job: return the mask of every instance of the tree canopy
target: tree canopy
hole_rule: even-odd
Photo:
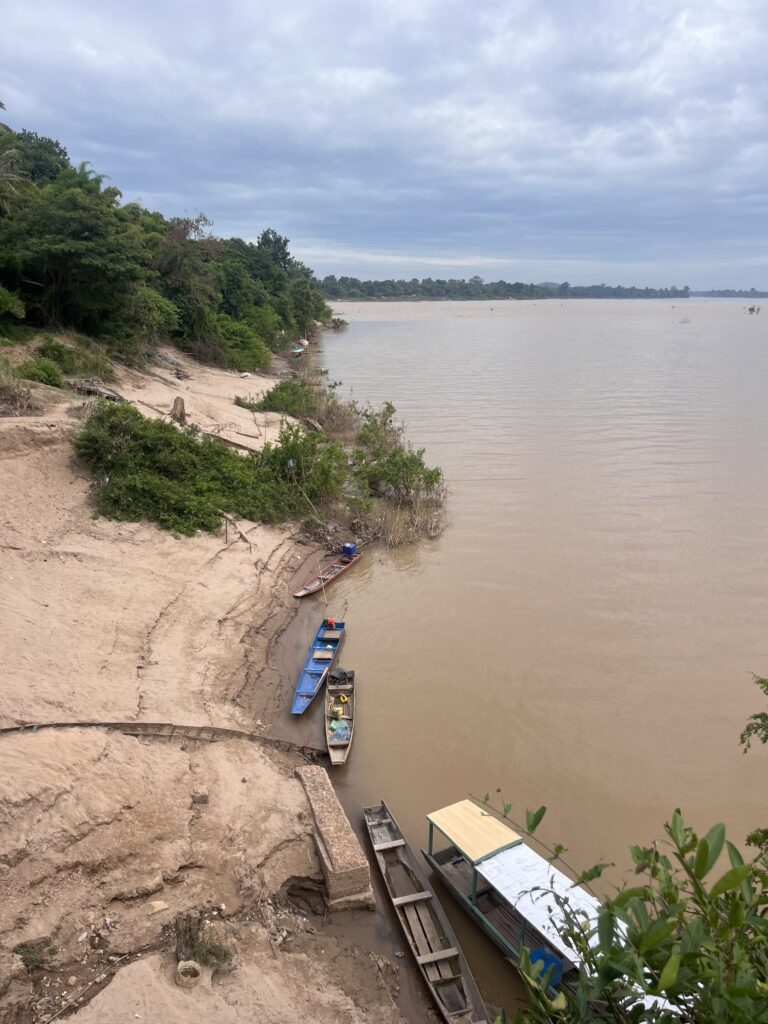
[[[353,277],[329,275],[320,282],[327,298],[334,299],[403,300],[488,300],[566,298],[664,298],[683,299],[689,296],[689,287],[645,288],[601,285],[573,286],[567,282],[559,283],[546,282],[538,284],[506,281],[485,282],[480,276],[474,276],[468,280],[454,279],[369,280],[363,281]]]
[[[118,355],[133,359],[160,340],[168,340],[205,361],[240,370],[266,368],[272,350],[313,331],[316,321],[331,317],[323,295],[311,270],[290,255],[289,240],[268,227],[254,243],[239,238],[217,239],[206,216],[168,218],[137,203],[123,203],[121,191],[84,163],[74,167],[65,148],[57,140],[0,125],[0,332],[12,321],[40,328],[71,329],[105,340]]]

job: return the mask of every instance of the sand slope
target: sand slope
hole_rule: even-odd
[[[82,992],[84,1021],[182,1020],[241,1021],[399,1021],[375,959],[337,950],[339,964],[355,959],[355,976],[322,960],[325,940],[281,900],[299,884],[318,885],[321,876],[293,758],[245,741],[153,743],[99,729],[65,728],[0,734],[0,1004],[0,1022],[42,1020]],[[229,531],[177,539],[147,523],[127,524],[93,518],[87,473],[73,456],[70,440],[84,402],[76,396],[41,388],[42,415],[0,421],[0,661],[3,683],[0,728],[37,723],[138,721],[221,726],[259,733],[268,713],[282,706],[289,695],[273,664],[274,647],[293,613],[288,583],[307,552],[291,532],[242,522],[249,544]],[[125,372],[115,387],[147,414],[167,417],[175,397],[182,395],[189,420],[251,448],[277,436],[279,416],[250,413],[233,405],[234,394],[260,393],[273,382],[200,367],[174,353],[175,364],[159,364],[149,377]],[[167,929],[178,911],[206,907],[239,933],[237,970],[188,992],[173,984],[170,954],[129,959],[103,991],[88,987],[115,959],[144,947],[167,948]],[[21,943],[54,944],[45,970],[28,976],[10,951]],[[268,937],[288,938],[274,954]]]

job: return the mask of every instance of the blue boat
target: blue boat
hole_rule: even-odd
[[[303,667],[298,678],[291,709],[291,714],[298,715],[304,713],[320,689],[337,656],[344,635],[345,623],[329,618],[324,618],[313,640]]]

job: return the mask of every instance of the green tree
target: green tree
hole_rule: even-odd
[[[37,324],[73,327],[86,333],[98,333],[105,321],[124,305],[127,297],[145,275],[145,251],[141,235],[119,209],[120,192],[114,188],[102,189],[102,180],[82,164],[79,168],[64,170],[53,183],[18,196],[14,204],[13,216],[0,219],[0,269],[6,284],[17,291],[26,305],[28,319]]]
[[[58,141],[31,131],[23,130],[14,134],[13,144],[18,154],[18,164],[21,174],[37,185],[42,186],[56,180],[61,172],[72,167],[66,150]]]

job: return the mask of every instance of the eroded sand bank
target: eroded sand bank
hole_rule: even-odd
[[[29,730],[0,737],[0,1021],[46,1020],[72,1000],[83,999],[74,1019],[88,1021],[209,1019],[224,1022],[308,1020],[389,1022],[402,1019],[392,998],[398,972],[380,958],[324,933],[309,909],[322,878],[293,756],[242,740],[152,742],[94,727]],[[125,524],[92,517],[87,474],[74,458],[70,440],[83,399],[40,388],[43,411],[32,417],[0,419],[0,599],[3,692],[0,727],[51,723],[137,721],[232,728],[258,735],[287,698],[274,665],[274,647],[292,615],[288,583],[309,551],[292,532],[240,522],[248,543],[231,528],[219,534],[177,539],[148,524]],[[151,376],[123,372],[116,388],[145,414],[168,417],[174,399],[182,396],[189,421],[247,448],[275,438],[280,417],[248,412],[232,404],[235,394],[261,394],[273,381],[207,369],[172,353],[173,363],[158,363]],[[236,952],[234,971],[205,975],[194,991],[175,986],[170,924],[180,911],[204,908]],[[11,951],[21,945],[56,949],[47,954],[45,969],[30,975]]]

